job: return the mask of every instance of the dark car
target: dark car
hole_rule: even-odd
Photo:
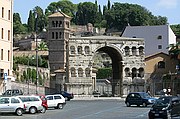
[[[144,92],[133,92],[129,93],[125,100],[125,103],[127,107],[131,107],[129,106],[134,105],[140,106],[141,105],[145,107],[148,105],[153,104],[155,102],[156,98],[151,97],[148,93]]]
[[[165,96],[161,97],[158,99],[156,101],[152,106],[148,114],[149,118],[150,119],[159,118],[168,119],[172,117],[180,116],[180,97],[174,96]]]
[[[74,98],[74,97],[73,93],[69,93],[65,91],[61,91],[61,93],[60,93],[65,99],[69,101]]]
[[[7,90],[1,95],[6,96],[10,96],[23,95],[23,94],[22,90],[18,89],[9,89]]]

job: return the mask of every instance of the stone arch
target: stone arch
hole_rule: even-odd
[[[112,44],[113,45],[108,45],[101,47],[97,47],[95,51],[95,52],[99,52],[98,51],[104,52],[108,54],[112,61],[112,78],[111,82],[112,88],[112,94],[115,95],[122,95],[122,88],[123,72],[123,56],[121,51],[120,48],[117,47],[117,44],[116,46]]]

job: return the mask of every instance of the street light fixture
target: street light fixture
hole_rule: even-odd
[[[36,94],[38,94],[37,88],[38,84],[38,47],[37,34],[37,22],[38,24],[37,19],[37,15],[38,15],[36,11],[35,14],[35,35],[36,49]]]

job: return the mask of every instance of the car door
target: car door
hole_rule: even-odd
[[[135,93],[134,96],[134,100],[133,100],[136,105],[141,105],[142,104],[142,100],[141,96],[137,93]]]
[[[11,103],[10,101],[9,108],[10,112],[15,112],[17,108],[17,107],[21,107],[20,102],[17,98],[11,98]]]
[[[56,106],[54,101],[54,97],[52,96],[46,96],[48,107],[52,107]]]
[[[174,115],[180,115],[180,99],[175,99],[177,100],[173,100],[172,103],[172,107],[171,114]]]
[[[10,106],[10,102],[9,98],[0,98],[0,112],[9,112],[10,111],[9,104]]]

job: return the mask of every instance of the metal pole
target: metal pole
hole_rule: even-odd
[[[38,24],[37,19],[37,13],[35,13],[36,24],[34,25],[36,25],[35,29],[35,33],[36,47],[36,94],[38,94],[37,88],[38,84],[38,47],[37,34],[37,22]]]
[[[28,58],[28,66],[27,70],[28,78],[28,95],[29,93],[29,72],[30,74],[29,69],[29,56]]]

